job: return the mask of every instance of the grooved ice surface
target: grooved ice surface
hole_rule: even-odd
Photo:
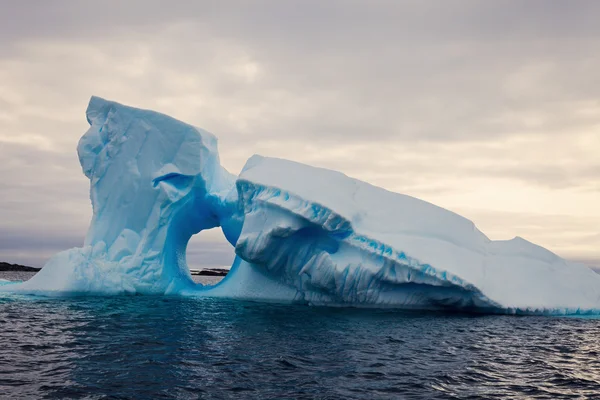
[[[518,237],[507,241],[491,241],[468,220],[452,212],[412,197],[391,192],[348,177],[338,172],[309,166],[286,160],[253,156],[247,163],[236,184],[245,219],[236,247],[236,253],[266,275],[297,289],[296,299],[314,304],[417,308],[477,309],[491,311],[550,313],[593,312],[600,308],[600,276],[584,265],[568,262],[545,249]]]
[[[83,171],[92,183],[90,191],[94,215],[83,247],[56,254],[34,278],[21,284],[4,284],[0,290],[36,294],[78,293],[99,294],[143,293],[225,297],[260,301],[297,302],[315,305],[428,309],[462,309],[489,312],[515,312],[552,314],[597,313],[600,308],[600,276],[584,265],[567,262],[551,252],[520,238],[504,241],[490,241],[472,222],[447,210],[409,196],[394,193],[348,177],[341,173],[280,159],[252,156],[237,179],[220,166],[216,139],[212,134],[155,112],[137,109],[93,97],[86,113],[91,126],[79,142],[78,151]],[[192,283],[185,260],[185,247],[192,234],[220,225],[237,255],[229,275],[218,286],[206,287]]]

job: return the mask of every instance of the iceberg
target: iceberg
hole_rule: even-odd
[[[600,275],[583,265],[564,260],[552,252],[518,237],[507,241],[491,241],[468,219],[432,204],[406,195],[391,192],[336,172],[286,160],[255,155],[249,159],[238,177],[228,172],[220,165],[216,138],[211,134],[162,114],[92,97],[86,113],[90,128],[79,141],[78,152],[84,174],[90,179],[90,195],[94,214],[83,247],[60,252],[28,282],[1,285],[0,291],[36,294],[154,294],[216,297],[314,305],[384,308],[462,310],[479,312],[549,314],[600,313]],[[185,259],[186,244],[193,234],[219,226],[237,254],[230,272],[217,286],[205,286],[193,283]]]

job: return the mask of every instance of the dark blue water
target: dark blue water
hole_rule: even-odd
[[[53,299],[35,298],[0,299],[0,397],[10,399],[49,398],[129,399],[172,398],[297,399],[486,398],[600,398],[600,320],[567,318],[492,316],[334,309],[271,305],[226,301],[134,296],[130,297]]]

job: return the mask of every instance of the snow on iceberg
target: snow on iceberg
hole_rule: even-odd
[[[247,163],[236,183],[244,223],[236,247],[236,254],[247,263],[239,265],[278,282],[295,292],[295,300],[311,304],[377,307],[465,309],[487,311],[575,313],[600,309],[600,276],[585,266],[568,262],[549,251],[520,238],[504,241],[491,241],[469,220],[449,211],[413,197],[391,192],[351,178],[338,172],[309,166],[285,160],[253,156]],[[232,294],[225,281],[223,292]]]
[[[32,280],[19,284],[3,285],[0,289],[27,293],[174,294],[340,306],[470,310],[489,312],[553,313],[558,314],[591,313],[600,311],[600,276],[585,266],[569,262],[521,238],[504,241],[490,241],[472,222],[447,210],[409,196],[394,193],[348,177],[341,173],[280,159],[252,156],[237,179],[220,166],[215,136],[156,112],[136,109],[93,97],[86,113],[91,126],[79,143],[78,151],[83,170],[92,183],[90,191],[94,215],[83,247],[58,253]],[[185,260],[185,248],[192,234],[220,225],[237,255],[230,273],[220,284],[210,287],[193,284]]]

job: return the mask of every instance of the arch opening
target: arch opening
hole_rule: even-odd
[[[206,286],[213,286],[217,284],[225,277],[232,265],[235,258],[235,253],[232,245],[226,239],[220,227],[217,227],[201,231],[191,236],[186,246],[185,255],[185,260],[193,281],[197,284],[199,283]]]

